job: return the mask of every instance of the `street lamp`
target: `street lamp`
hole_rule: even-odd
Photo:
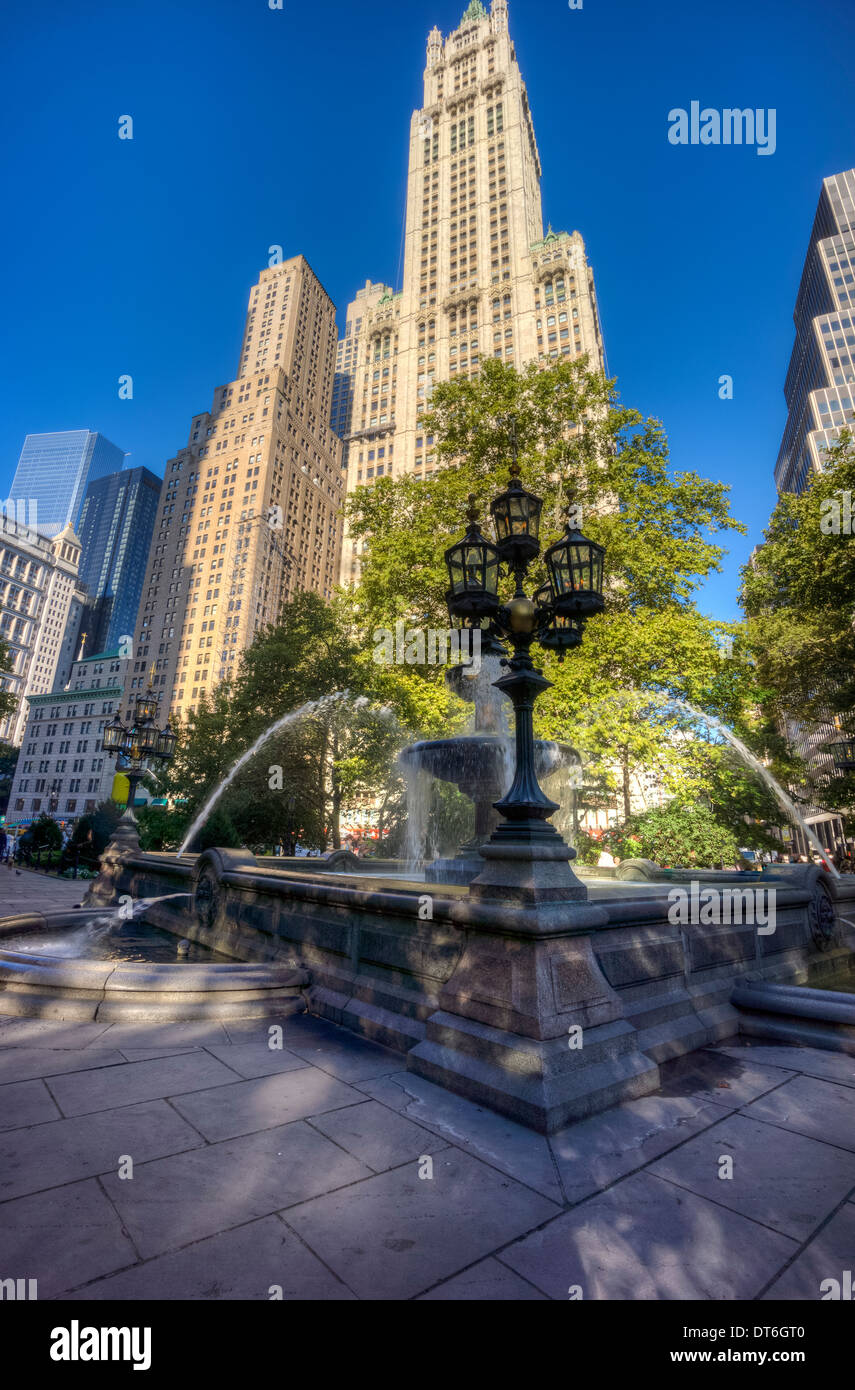
[[[829,748],[832,754],[835,768],[840,771],[848,771],[855,770],[855,736],[830,743]]]
[[[515,773],[509,792],[494,806],[504,816],[490,843],[500,845],[553,841],[567,851],[556,829],[544,822],[559,808],[540,789],[534,767],[533,709],[536,698],[551,685],[532,662],[530,650],[534,642],[562,656],[581,643],[585,618],[603,609],[603,547],[585,538],[570,522],[563,537],[545,555],[549,581],[530,599],[524,592],[523,581],[532,562],[540,552],[539,529],[542,500],[521,486],[518,463],[514,456],[509,487],[490,504],[496,532],[495,544],[479,531],[473,496],[469,496],[469,527],[464,538],[444,553],[452,583],[446,597],[451,618],[476,627],[487,618],[491,635],[510,645],[513,654],[501,661],[508,672],[493,684],[511,698],[515,714]],[[509,603],[502,605],[497,594],[500,564],[514,576],[515,592]]]
[[[160,707],[150,685],[146,695],[137,695],[132,722],[126,727],[122,722],[118,710],[102,734],[102,749],[121,758],[124,764],[122,770],[128,778],[129,788],[126,813],[132,816],[137,786],[145,774],[149,760],[169,762],[174,754],[177,737],[168,724],[161,730],[154,724]]]

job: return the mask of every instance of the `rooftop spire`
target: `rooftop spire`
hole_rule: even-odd
[[[489,18],[487,12],[481,0],[471,0],[462,18],[461,23],[473,22],[485,18]]]

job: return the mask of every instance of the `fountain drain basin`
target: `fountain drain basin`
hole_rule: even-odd
[[[161,960],[94,958],[50,953],[50,949],[104,916],[97,910],[24,915],[0,920],[0,1014],[71,1021],[133,1022],[282,1017],[306,1011],[305,991],[311,981],[307,971],[297,966],[242,963],[219,957],[167,963]]]

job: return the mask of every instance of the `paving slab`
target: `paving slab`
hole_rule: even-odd
[[[418,1297],[417,1301],[546,1301],[546,1296],[491,1256]]]
[[[180,1251],[158,1257],[118,1274],[98,1281],[67,1296],[74,1300],[180,1300],[185,1301],[270,1300],[275,1297],[287,1301],[352,1301],[356,1297],[327,1269],[277,1217],[271,1216],[197,1242]]]
[[[773,1065],[855,1087],[855,1058],[846,1054],[816,1048],[764,1045],[740,1046],[733,1045],[716,1049],[729,1057],[748,1060],[764,1065]]]
[[[464,1098],[456,1096],[436,1084],[401,1070],[391,1076],[358,1083],[360,1089],[452,1143],[461,1147],[560,1204],[564,1201],[556,1167],[547,1138],[497,1113]]]
[[[38,1280],[39,1299],[53,1298],[78,1284],[112,1272],[136,1261],[138,1257],[112,1205],[95,1179],[91,1178],[6,1202],[0,1208],[0,1270],[10,1278],[13,1270]]]
[[[194,1044],[188,1044],[169,1047],[144,1047],[140,1048],[132,1047],[123,1047],[119,1050],[124,1061],[143,1061],[201,1051],[202,1049]]]
[[[323,1028],[330,1026],[325,1021],[303,1012],[303,1014],[290,1015],[285,1019],[272,1020],[268,1019],[228,1019],[223,1024],[228,1036],[228,1040],[234,1043],[254,1042],[266,1045],[269,1040],[272,1028],[277,1027],[283,1032],[296,1032],[302,1024],[307,1023]]]
[[[657,1094],[619,1105],[567,1128],[551,1137],[551,1147],[568,1202],[576,1203],[607,1187],[720,1120],[722,1107],[705,1099],[688,1096],[662,1096]]]
[[[161,1023],[153,1022],[143,1024],[116,1023],[109,1025],[101,1045],[122,1050],[129,1048],[144,1048],[152,1050],[189,1046],[204,1046],[229,1042],[228,1036],[220,1023],[203,1020],[199,1021]]]
[[[312,1118],[312,1125],[376,1172],[380,1172],[447,1147],[446,1141],[375,1101],[364,1099],[358,1104]]]
[[[733,1109],[745,1104],[773,1089],[797,1073],[794,1069],[760,1063],[750,1054],[739,1057],[714,1051],[700,1050],[664,1064],[660,1070],[661,1087],[656,1094],[666,1096],[691,1095]]]
[[[336,1029],[334,1036],[315,1035],[313,1030],[286,1030],[284,1034],[285,1046],[292,1052],[343,1081],[352,1082],[401,1070],[402,1054],[354,1036],[342,1037],[342,1030]]]
[[[238,1081],[237,1076],[215,1058],[202,1050],[148,1061],[131,1062],[118,1066],[57,1076],[50,1079],[50,1089],[62,1112],[68,1116],[92,1113],[142,1101],[165,1097]]]
[[[335,1188],[372,1176],[371,1170],[304,1122],[298,1122],[136,1167],[132,1181],[123,1181],[113,1174],[102,1181],[143,1258],[147,1258],[272,1213]]]
[[[120,1052],[106,1049],[56,1050],[40,1047],[16,1046],[4,1049],[0,1047],[0,1084],[37,1077],[47,1077],[121,1065],[125,1060]]]
[[[97,1121],[88,1116],[60,1119],[24,1130],[11,1131],[0,1135],[0,1201],[64,1184],[86,1177],[116,1171],[122,1155],[128,1155],[137,1163],[190,1149],[202,1143],[198,1134],[162,1099],[99,1113]]]
[[[110,1025],[96,1022],[71,1022],[14,1017],[9,1016],[0,1025],[0,1048],[15,1046],[42,1047],[52,1049],[79,1049],[90,1045],[105,1046],[99,1041],[108,1030]],[[0,992],[0,1006],[2,1006],[2,992]],[[112,1048],[114,1044],[106,1044]]]
[[[772,1284],[763,1297],[768,1300],[819,1300],[838,1301],[840,1297],[851,1298],[852,1283],[855,1279],[855,1204],[851,1202],[843,1205],[789,1266]],[[839,1291],[827,1282],[833,1280],[840,1286]],[[846,1270],[850,1275],[847,1294]]]
[[[24,1129],[29,1125],[41,1125],[48,1120],[56,1120],[61,1118],[61,1114],[43,1081],[13,1081],[7,1086],[0,1086],[0,1130]]]
[[[769,1122],[779,1126],[855,1152],[855,1100],[849,1087],[810,1076],[797,1076],[776,1090],[745,1107],[744,1113],[753,1118]]]
[[[417,1161],[291,1209],[283,1216],[313,1250],[361,1299],[408,1299],[491,1253],[497,1247],[554,1216],[559,1208],[550,1201],[463,1152],[448,1148],[433,1158],[433,1178],[420,1178]]]
[[[855,1186],[855,1154],[796,1133],[778,1134],[744,1112],[728,1117],[651,1166],[648,1171],[801,1241],[806,1240]],[[720,1161],[724,1156],[732,1158],[732,1178],[720,1178]]]
[[[28,911],[67,910],[79,904],[90,886],[90,881],[82,879],[65,879],[45,873],[20,868],[4,863],[0,868],[0,917]]]
[[[0,1086],[0,1131],[16,1129],[60,1118],[61,1114],[43,1081],[39,1080],[26,1080]]]
[[[571,1290],[580,1289],[582,1299],[633,1300],[753,1299],[799,1247],[793,1240],[647,1173],[637,1173],[551,1222],[548,1226],[499,1252],[498,1258],[553,1299],[569,1299]]]
[[[300,1069],[247,1081],[235,1080],[228,1085],[177,1097],[173,1101],[175,1108],[209,1140],[214,1142],[274,1127],[355,1103],[361,1098],[359,1092],[314,1067],[305,1066]]]
[[[256,1078],[284,1071],[297,1069],[311,1065],[304,1058],[284,1048],[269,1048],[265,1042],[247,1042],[208,1046],[208,1051],[245,1079]]]

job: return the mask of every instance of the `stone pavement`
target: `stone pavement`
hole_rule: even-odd
[[[668,1064],[661,1092],[570,1127],[550,1140],[405,1072],[401,1056],[305,1014],[283,1022],[281,1050],[268,1047],[268,1022],[141,1024],[71,1023],[0,1017],[0,1278],[37,1278],[40,1299],[268,1299],[276,1287],[285,1299],[492,1300],[591,1299],[818,1299],[822,1280],[842,1278],[855,1254],[855,1058],[812,1049],[733,1042]],[[26,898],[64,892],[63,907],[77,901],[78,886],[14,873],[12,888],[0,877],[0,911],[20,911]]]
[[[0,917],[31,911],[56,911],[69,909],[80,903],[92,880],[66,880],[50,874],[18,868],[9,864],[0,864]]]

